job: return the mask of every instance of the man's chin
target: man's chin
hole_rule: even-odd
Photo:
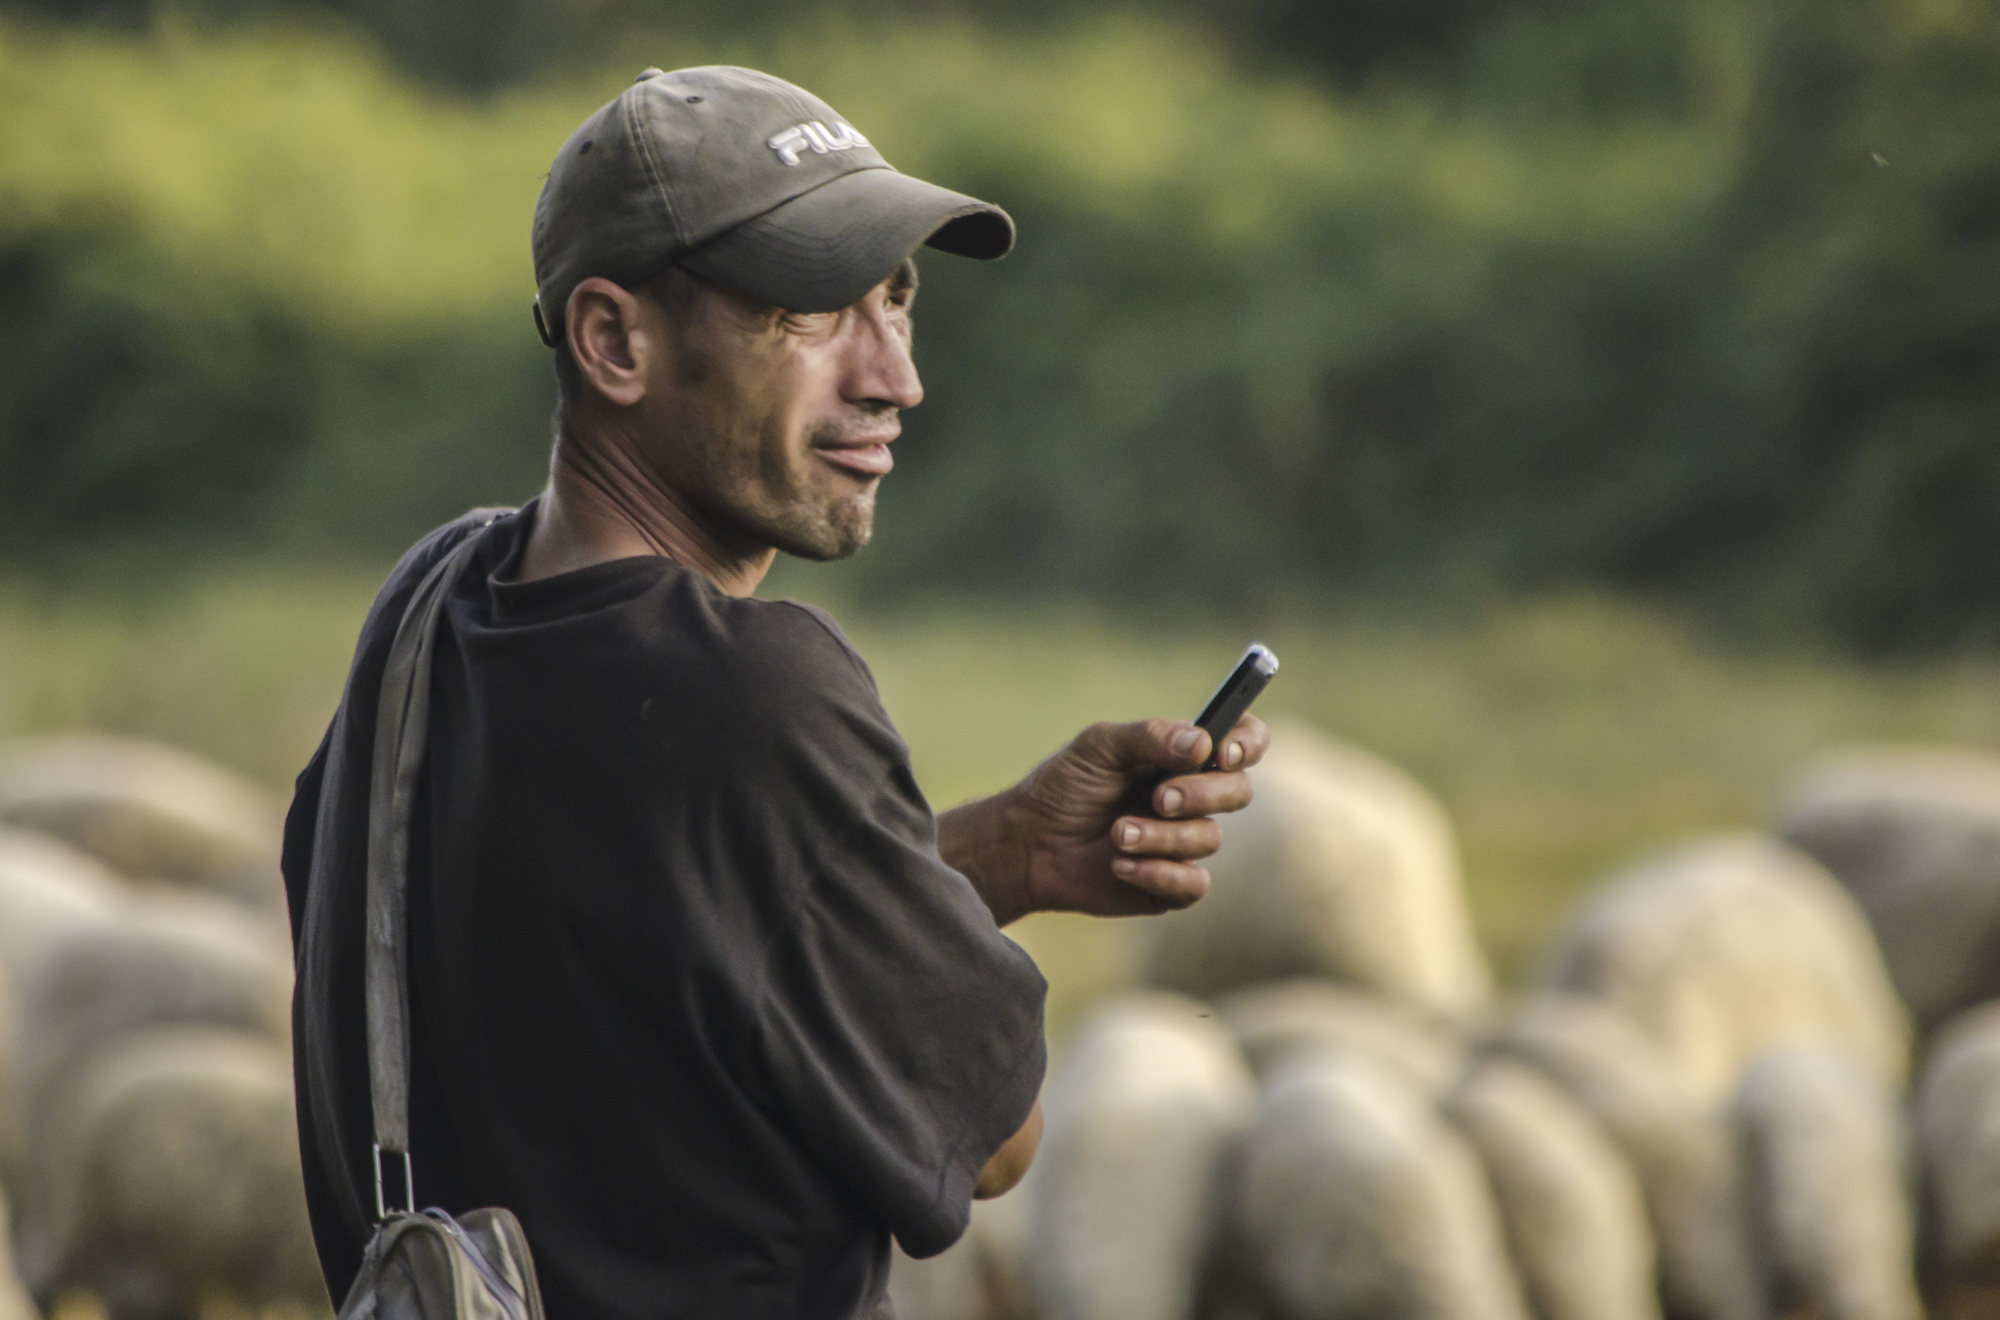
[[[864,501],[836,505],[809,525],[784,529],[784,536],[772,540],[775,547],[788,555],[814,562],[832,562],[850,557],[868,544],[872,536],[873,498]]]
[[[778,545],[779,550],[794,557],[813,562],[835,562],[851,556],[868,543],[868,533],[863,533],[858,539],[841,542],[802,542],[792,545]]]

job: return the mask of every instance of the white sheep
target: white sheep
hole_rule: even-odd
[[[1255,1105],[1253,1081],[1227,1033],[1200,1004],[1175,996],[1155,993],[1124,996],[1101,1006],[1079,1029],[1045,1088],[1045,1135],[1024,1191],[1029,1209],[1027,1269],[1031,1298],[1044,1320],[1187,1320],[1193,1316],[1210,1247],[1217,1172]]]
[[[43,975],[50,958],[65,941],[87,930],[102,928],[117,919],[128,896],[117,878],[90,858],[52,839],[24,831],[0,829],[0,1189],[20,1191],[28,1136],[19,1074],[26,1000]]]
[[[206,761],[176,749],[137,739],[99,735],[68,735],[0,744],[0,824],[36,830],[64,840],[127,877],[190,885],[224,893],[269,914],[282,913],[284,898],[278,869],[283,810],[275,796]]]
[[[1659,1320],[1653,1241],[1639,1184],[1624,1156],[1591,1118],[1539,1071],[1505,1058],[1487,1058],[1471,1069],[1446,1100],[1445,1114],[1477,1151],[1498,1205],[1509,1250],[1537,1320]]]
[[[1543,981],[1551,989],[1597,997],[1621,1010],[1655,1040],[1677,1072],[1704,1103],[1725,1104],[1749,1059],[1790,1038],[1823,1038],[1843,1041],[1885,1078],[1900,1085],[1908,1067],[1909,1025],[1889,982],[1869,926],[1847,892],[1812,859],[1777,842],[1744,833],[1704,839],[1653,857],[1613,878],[1577,915],[1550,960]]]
[[[969,1226],[958,1242],[940,1254],[920,1260],[909,1257],[898,1248],[893,1248],[888,1293],[895,1320],[1030,1320],[1026,1288],[1027,1183],[996,1199],[974,1202]]]
[[[39,1312],[16,1270],[12,1246],[11,1223],[6,1198],[0,1194],[0,1320],[39,1320]]]
[[[287,948],[267,925],[228,902],[197,893],[162,893],[132,898],[117,919],[71,933],[50,950],[40,976],[24,995],[20,1074],[31,1111],[41,1105],[45,1091],[60,1084],[61,1075],[117,1034],[167,1024],[200,1024],[246,1031],[283,1042],[289,1039],[292,966]]]
[[[0,971],[13,985],[18,998],[38,979],[53,948],[68,935],[112,921],[121,912],[130,892],[117,876],[92,858],[55,839],[26,831],[0,827]]]
[[[1777,1048],[1755,1061],[1746,1072],[1731,1109],[1741,1148],[1751,1216],[1764,1261],[1767,1286],[1782,1315],[1804,1306],[1826,1320],[1922,1320],[1924,1310],[1917,1291],[1906,1143],[1898,1099],[1876,1071],[1833,1042],[1798,1042]]]
[[[1652,1041],[1616,1010],[1600,1002],[1545,993],[1517,1007],[1494,1031],[1484,1049],[1524,1061],[1542,1070],[1593,1119],[1624,1156],[1638,1180],[1653,1233],[1662,1304],[1669,1316],[1716,1320],[1758,1320],[1767,1313],[1759,1273],[1750,1247],[1735,1153],[1728,1130],[1712,1107],[1699,1102]]]
[[[287,1302],[324,1314],[329,1310],[305,1209],[292,1100],[290,1058],[282,1045],[236,1032],[174,1028],[127,1037],[101,1053],[74,1080],[65,1109],[51,1117],[39,1152],[60,1195],[42,1208],[46,1223],[23,1243],[22,1272],[33,1294],[46,1304],[69,1289],[87,1289],[102,1299],[112,1320],[172,1320],[197,1313],[204,1301],[220,1297],[249,1308]]]
[[[1379,759],[1292,725],[1275,728],[1270,752],[1254,773],[1257,797],[1249,807],[1222,820],[1223,850],[1208,863],[1214,882],[1204,902],[1149,923],[1148,982],[1204,998],[1246,985],[1293,977],[1323,977],[1364,987],[1446,1017],[1471,1013],[1489,1000],[1492,981],[1475,941],[1463,896],[1456,847],[1449,822],[1434,799],[1407,776]]]
[[[186,1024],[223,1028],[261,1037],[280,1049],[288,1042],[292,967],[281,939],[264,923],[225,900],[198,893],[163,893],[131,900],[118,918],[72,932],[51,950],[42,973],[22,1002],[17,1092],[28,1140],[17,1203],[24,1254],[54,1230],[47,1208],[65,1194],[60,1171],[49,1163],[46,1131],[75,1102],[76,1078],[125,1036],[157,1027]]]
[[[1785,796],[1775,826],[1786,840],[1818,859],[1849,889],[1873,926],[1897,992],[1926,1029],[1954,1012],[2000,994],[2000,959],[1993,956],[2000,933],[2000,761],[1980,753],[1940,749],[1855,750],[1827,759],[1801,775]]]
[[[1528,1320],[1526,1304],[1509,1265],[1493,1201],[1473,1152],[1438,1117],[1434,1101],[1398,1072],[1358,1053],[1300,1054],[1272,1079],[1244,1146],[1231,1197],[1231,1243],[1271,1320]]]
[[[1931,1206],[1936,1256],[1949,1280],[1956,1284],[2000,1284],[2000,1001],[1987,1003],[1948,1021],[1937,1031],[1915,1099],[1915,1129],[1921,1164]]]
[[[1402,1071],[1420,1090],[1441,1095],[1460,1070],[1464,1045],[1455,1031],[1406,1003],[1360,989],[1323,980],[1297,979],[1238,989],[1217,1001],[1216,1010],[1259,1078],[1268,1077],[1302,1050],[1356,1051]]]
[[[20,1023],[13,987],[4,977],[0,977],[0,1203],[17,1190],[22,1180],[26,1141],[25,1105],[18,1076]]]

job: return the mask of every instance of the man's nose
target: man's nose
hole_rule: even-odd
[[[924,394],[906,333],[882,309],[870,309],[857,319],[855,353],[850,365],[848,396],[851,402],[885,404],[898,409],[917,407]]]

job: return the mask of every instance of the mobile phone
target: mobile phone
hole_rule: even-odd
[[[1207,771],[1216,769],[1222,739],[1233,727],[1278,672],[1279,662],[1274,653],[1263,644],[1252,642],[1193,722],[1209,734],[1212,745],[1211,754],[1201,769]]]

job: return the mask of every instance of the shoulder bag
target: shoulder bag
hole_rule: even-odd
[[[416,1212],[409,1135],[409,1023],[405,946],[407,863],[411,815],[426,747],[432,649],[451,587],[471,560],[484,530],[498,514],[483,510],[466,535],[420,581],[400,621],[384,672],[371,766],[366,907],[365,986],[374,1135],[375,1230],[356,1278],[339,1310],[338,1320],[544,1320],[531,1252],[517,1218],[505,1208],[475,1209],[457,1218],[438,1208]],[[384,1161],[400,1173],[401,1208],[390,1208],[384,1190]]]

